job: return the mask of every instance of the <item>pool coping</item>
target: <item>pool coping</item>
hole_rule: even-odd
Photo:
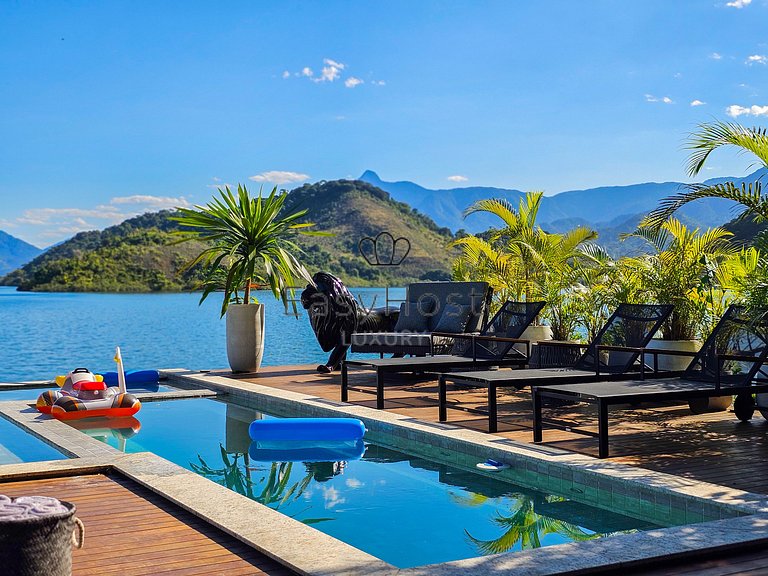
[[[74,457],[74,459],[0,466],[0,483],[32,474],[75,474],[106,467],[114,469],[301,574],[313,575],[370,573],[383,575],[440,576],[452,574],[523,573],[533,576],[584,572],[727,548],[754,545],[768,539],[768,497],[609,462],[560,450],[509,441],[480,432],[430,423],[371,408],[352,405],[229,378],[217,373],[201,373],[176,369],[163,372],[172,386],[175,380],[189,387],[205,387],[208,396],[221,392],[238,401],[257,402],[267,411],[300,403],[304,410],[316,415],[356,416],[374,433],[389,433],[411,443],[428,440],[450,457],[450,451],[500,458],[510,464],[561,479],[563,483],[594,480],[596,490],[618,487],[637,489],[637,494],[655,503],[658,494],[676,494],[700,506],[711,505],[714,510],[736,510],[750,515],[583,542],[577,542],[524,551],[400,569],[151,453],[125,454],[58,421],[40,416],[26,401],[0,401],[0,414],[48,443]],[[188,397],[190,390],[147,393],[146,401]]]

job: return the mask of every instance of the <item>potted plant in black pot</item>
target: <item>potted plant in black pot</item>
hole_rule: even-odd
[[[312,282],[310,274],[296,256],[302,251],[294,241],[297,234],[321,234],[307,231],[313,224],[298,222],[306,215],[307,209],[287,213],[283,210],[288,193],[274,188],[268,196],[252,197],[244,185],[238,185],[237,194],[227,188],[218,190],[219,195],[205,205],[192,208],[179,208],[179,215],[172,217],[182,226],[180,242],[194,239],[201,240],[209,246],[187,265],[202,265],[203,274],[201,303],[214,291],[223,290],[222,317],[226,314],[227,354],[232,372],[255,372],[260,368],[264,347],[264,305],[254,300],[252,288],[267,285],[274,295],[286,303],[290,291],[297,281]]]

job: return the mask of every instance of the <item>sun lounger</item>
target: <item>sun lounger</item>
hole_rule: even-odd
[[[611,405],[624,404],[636,405],[641,402],[678,401],[726,396],[737,396],[734,405],[737,418],[745,421],[751,418],[755,408],[753,394],[768,392],[768,373],[764,367],[768,353],[768,321],[765,316],[757,321],[750,320],[742,307],[731,306],[681,377],[669,379],[639,379],[586,384],[541,386],[533,387],[534,441],[541,442],[545,422],[542,417],[542,405],[545,398],[550,398],[595,404],[598,412],[598,432],[568,426],[569,431],[598,437],[598,453],[600,458],[609,457],[608,410]],[[566,428],[559,423],[547,421],[548,427]]]
[[[486,413],[476,409],[455,405],[447,405],[447,383],[451,383],[473,387],[487,388],[488,405],[487,412],[489,420],[488,427],[489,432],[497,432],[497,392],[499,388],[512,388],[521,389],[528,386],[561,383],[573,383],[626,378],[629,371],[634,370],[638,372],[648,370],[643,362],[638,363],[640,354],[672,310],[672,305],[621,304],[589,344],[554,343],[540,342],[538,346],[578,347],[584,351],[571,367],[512,370],[492,370],[441,374],[439,381],[439,421],[447,421],[447,409],[452,408],[474,413]]]
[[[350,366],[376,371],[376,384],[377,408],[382,409],[384,405],[385,374],[411,372],[442,372],[453,369],[469,369],[496,366],[519,366],[527,363],[530,350],[530,342],[519,337],[544,307],[545,302],[506,302],[482,331],[476,335],[470,334],[432,333],[433,341],[439,341],[441,349],[445,347],[447,341],[452,353],[426,356],[422,357],[357,360],[345,360],[342,365],[341,401],[348,401],[348,371]],[[526,354],[519,351],[514,344],[523,344],[526,348]],[[366,388],[354,387],[356,391],[371,392]]]

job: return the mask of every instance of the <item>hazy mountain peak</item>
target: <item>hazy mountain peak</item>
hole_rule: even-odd
[[[23,265],[34,258],[42,252],[42,250],[26,242],[0,230],[0,276]]]

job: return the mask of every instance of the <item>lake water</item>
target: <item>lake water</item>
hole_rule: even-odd
[[[225,320],[219,317],[221,295],[213,294],[199,307],[199,293],[153,294],[30,293],[17,291],[11,287],[0,287],[0,382],[48,379],[82,365],[96,372],[114,370],[114,347],[120,345],[126,370],[171,368],[212,369],[227,368],[225,336]],[[304,310],[298,304],[299,318],[286,314],[282,303],[266,291],[256,294],[266,308],[266,339],[263,365],[305,364],[325,362],[327,355],[319,347]],[[384,306],[384,288],[361,288],[350,290],[365,305]],[[391,299],[404,297],[404,288],[389,290]]]

